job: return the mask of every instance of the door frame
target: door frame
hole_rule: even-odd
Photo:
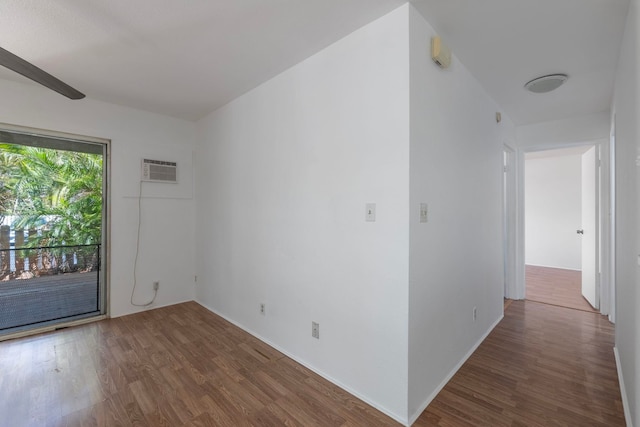
[[[101,245],[102,251],[100,260],[102,281],[99,298],[102,314],[90,317],[43,326],[7,334],[0,336],[0,341],[32,335],[62,328],[77,325],[98,321],[110,317],[110,288],[111,242],[111,152],[111,140],[103,138],[89,136],[4,123],[0,122],[0,130],[14,133],[31,135],[92,144],[99,144],[103,146],[103,197],[102,240]]]
[[[525,154],[531,152],[568,148],[589,145],[595,145],[600,156],[599,189],[599,239],[597,251],[599,278],[599,290],[600,312],[605,315],[615,311],[615,300],[611,297],[613,276],[611,259],[612,251],[611,232],[614,220],[611,214],[613,190],[611,176],[610,140],[600,138],[598,139],[567,143],[544,143],[517,148],[516,153],[517,162],[516,171],[516,245],[516,270],[515,287],[512,299],[524,299],[526,295],[525,264]]]
[[[503,148],[503,250],[504,275],[504,297],[510,299],[518,299],[517,296],[516,278],[518,273],[518,269],[516,253],[517,243],[517,175],[517,151],[510,143],[504,143]]]
[[[607,219],[606,223],[608,227],[606,233],[602,235],[602,240],[607,239],[604,243],[610,250],[608,255],[603,252],[603,265],[609,273],[609,278],[608,283],[609,291],[604,300],[601,300],[601,305],[605,303],[608,308],[608,314],[609,320],[614,324],[616,320],[616,286],[615,263],[616,256],[615,225],[616,211],[615,213],[616,199],[615,161],[616,139],[616,116],[615,112],[612,116],[609,140],[609,147],[603,155],[607,156],[608,160],[607,164],[603,166],[603,173],[609,181],[610,194],[606,201],[607,202],[606,209],[602,209],[602,215]]]

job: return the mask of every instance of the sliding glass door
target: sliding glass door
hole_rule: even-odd
[[[86,140],[63,136],[41,134],[0,128],[0,336],[35,328],[59,324],[102,315],[106,312],[106,289],[105,280],[107,214],[108,141]]]

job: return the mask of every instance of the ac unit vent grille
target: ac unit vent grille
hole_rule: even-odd
[[[175,162],[164,161],[147,159],[143,159],[142,164],[142,180],[145,181],[172,183],[177,183],[177,163]]]

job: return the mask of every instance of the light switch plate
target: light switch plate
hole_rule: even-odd
[[[376,204],[374,203],[367,203],[366,205],[365,218],[367,222],[375,222],[376,220]]]
[[[426,203],[421,203],[420,206],[420,223],[427,223],[428,221],[428,207]]]

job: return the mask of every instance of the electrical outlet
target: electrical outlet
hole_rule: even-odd
[[[153,287],[154,291],[158,291],[159,287],[159,281],[154,281],[153,283]]]
[[[264,316],[265,314],[266,316],[266,307],[265,303],[261,303],[260,306],[260,314]]]
[[[319,323],[313,322],[312,323],[312,337],[318,339],[319,339]]]
[[[477,319],[477,308],[475,307],[473,307],[473,321],[475,322]]]

